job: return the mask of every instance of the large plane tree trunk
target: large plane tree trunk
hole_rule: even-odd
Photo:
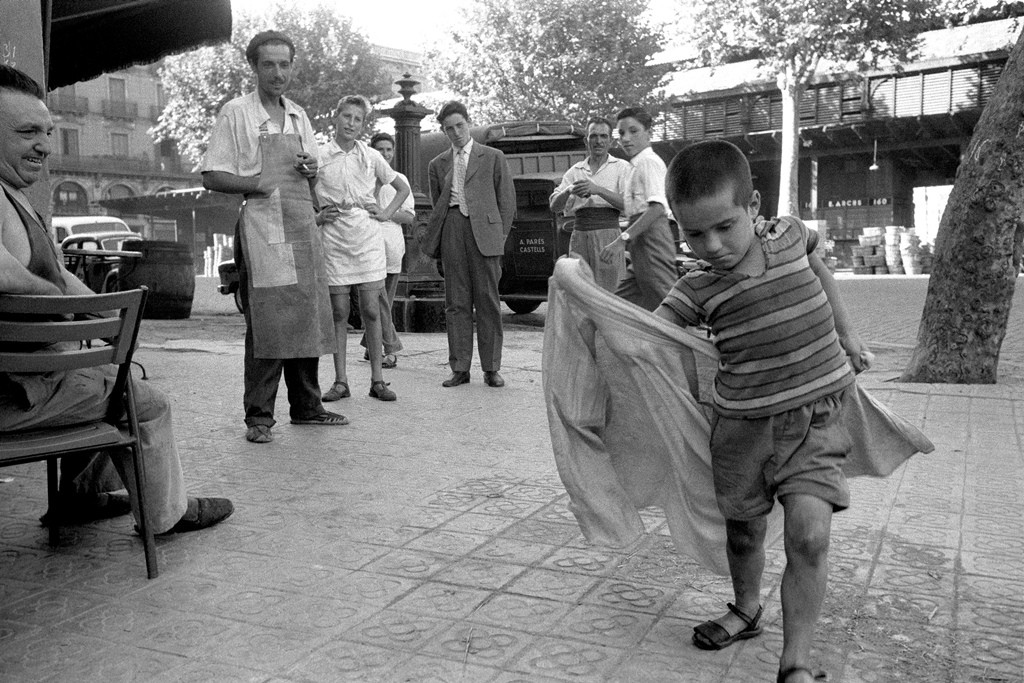
[[[1015,286],[1024,253],[1024,74],[1024,34],[1014,48],[992,96],[984,110],[957,173],[955,184],[941,221],[935,245],[935,259],[914,353],[901,381],[995,384],[1000,348],[1005,334]]]
[[[799,108],[804,86],[796,76],[792,68],[788,68],[777,77],[777,83],[782,93],[782,125],[779,194],[776,216],[786,215],[800,217],[800,211],[798,197],[798,172],[800,141]]]

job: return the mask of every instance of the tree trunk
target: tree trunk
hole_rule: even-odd
[[[796,77],[791,67],[787,66],[786,71],[778,75],[777,83],[782,93],[782,135],[779,192],[777,216],[787,215],[799,217],[798,182],[799,154],[800,143],[799,106],[805,86]]]
[[[942,218],[935,246],[935,260],[913,357],[902,376],[901,381],[987,384],[996,382],[999,351],[1004,338],[1015,285],[1024,252],[1024,223],[1019,216],[1024,200],[1024,34],[1012,52],[994,92],[981,117],[958,170],[955,184]]]

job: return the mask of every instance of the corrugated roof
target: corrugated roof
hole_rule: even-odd
[[[982,55],[1008,54],[1024,27],[1024,21],[1019,17],[921,33],[921,44],[915,61],[902,65],[906,71],[915,71],[947,63],[965,62]],[[774,75],[759,68],[756,59],[731,64],[680,71],[670,74],[666,90],[667,97],[680,97],[690,94],[736,90],[753,84],[774,82]],[[849,73],[849,69],[832,62],[822,61],[816,73],[817,80],[830,80],[829,75]]]

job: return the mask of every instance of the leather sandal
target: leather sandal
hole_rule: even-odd
[[[348,384],[345,382],[336,381],[332,385],[331,389],[322,395],[322,402],[331,402],[350,397],[351,393]]]
[[[394,391],[390,390],[387,383],[377,380],[379,381],[373,381],[369,392],[369,396],[383,401],[395,401],[397,397]]]
[[[382,362],[382,368],[387,369],[394,369],[397,365],[397,357],[394,353],[384,355]]]
[[[730,634],[725,628],[713,621],[707,621],[694,628],[693,642],[698,649],[709,650],[721,650],[737,641],[756,637],[762,633],[762,629],[759,624],[760,619],[763,613],[763,607],[759,606],[757,613],[751,618],[738,609],[733,603],[727,603],[728,609],[747,624],[745,628],[734,634]]]
[[[828,677],[827,673],[820,671],[812,671],[804,667],[790,667],[784,671],[780,670],[776,678],[777,683],[786,683],[789,676],[798,672],[805,672],[811,676],[814,681],[827,681]]]
[[[310,418],[300,419],[292,419],[290,424],[301,425],[341,426],[349,424],[349,420],[345,416],[325,410],[324,412]]]
[[[255,424],[247,427],[246,437],[247,441],[255,443],[268,443],[272,441],[273,437],[270,426],[262,424]]]

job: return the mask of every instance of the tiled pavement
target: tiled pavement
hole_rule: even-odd
[[[159,540],[160,577],[148,582],[139,542],[127,517],[67,530],[59,549],[50,549],[36,519],[46,505],[42,466],[0,469],[0,681],[522,681],[773,681],[782,634],[778,600],[779,551],[773,548],[767,572],[765,634],[719,653],[700,652],[688,642],[692,625],[719,612],[730,595],[728,580],[708,574],[675,552],[657,509],[644,513],[650,533],[638,547],[617,551],[587,546],[573,520],[551,458],[540,380],[540,329],[514,328],[506,332],[505,390],[486,389],[476,368],[472,385],[442,391],[447,346],[443,335],[406,335],[399,367],[387,374],[400,400],[386,405],[368,398],[369,366],[352,363],[354,397],[338,404],[353,422],[344,428],[277,426],[272,445],[245,443],[240,423],[241,355],[237,316],[176,323],[148,322],[141,356],[151,379],[174,398],[176,429],[191,493],[231,496],[238,511],[214,530]],[[817,664],[843,683],[898,681],[992,683],[1024,680],[1024,470],[1022,466],[1023,384],[1015,380],[989,388],[891,384],[913,340],[923,287],[893,278],[878,284],[840,282],[865,338],[880,348],[879,369],[861,377],[874,394],[925,430],[938,448],[882,480],[853,480],[854,507],[835,518],[829,595],[816,643]],[[1019,305],[1003,350],[1006,363],[1024,365],[1024,333]],[[189,330],[220,326],[228,333],[189,340]],[[873,315],[870,301],[886,301],[886,318]],[[331,379],[326,359],[320,377]]]

